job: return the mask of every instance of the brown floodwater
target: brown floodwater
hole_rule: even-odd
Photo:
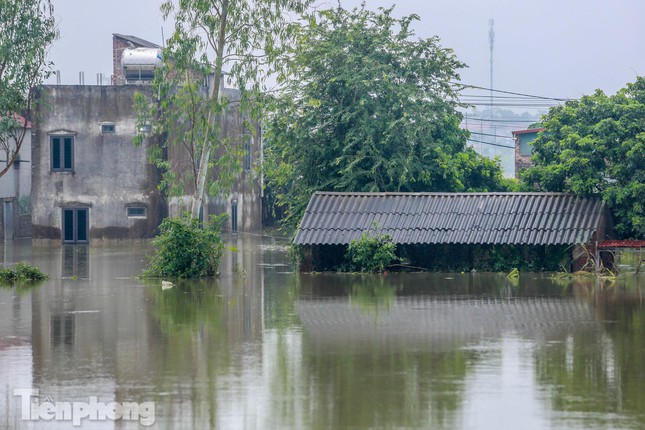
[[[503,274],[469,273],[425,273],[380,275],[300,274],[293,271],[284,241],[267,237],[252,236],[229,239],[219,279],[175,282],[173,288],[163,288],[162,282],[137,279],[151,250],[149,243],[132,242],[90,247],[13,243],[1,247],[5,263],[28,260],[52,276],[47,282],[0,287],[0,429],[116,428],[205,429],[575,429],[645,429],[645,276],[609,280],[553,278],[545,274],[521,273],[518,280],[507,279]],[[101,403],[108,409],[90,409]]]

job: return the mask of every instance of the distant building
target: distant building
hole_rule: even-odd
[[[531,158],[532,152],[532,146],[531,142],[538,137],[538,133],[544,130],[544,128],[533,128],[535,129],[530,129],[514,131],[512,133],[515,140],[515,176],[518,177],[521,170],[532,166]]]

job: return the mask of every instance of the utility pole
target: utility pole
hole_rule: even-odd
[[[491,134],[496,135],[496,128],[493,121],[493,61],[494,39],[495,35],[494,30],[494,19],[490,18],[489,21],[489,35],[490,57],[490,116],[493,133]],[[496,137],[493,136],[492,139],[495,144],[496,142]],[[493,150],[496,156],[496,149]]]

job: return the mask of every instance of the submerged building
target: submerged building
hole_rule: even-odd
[[[597,243],[611,236],[613,227],[610,213],[599,198],[583,198],[561,193],[353,193],[317,192],[312,196],[295,236],[293,243],[303,247],[304,257],[301,269],[305,271],[334,270],[341,266],[347,246],[363,234],[376,232],[389,235],[412,266],[443,270],[503,270],[514,268],[537,270],[559,270],[562,266],[577,269],[585,265],[593,258]]]
[[[167,200],[159,190],[161,172],[148,158],[148,146],[161,144],[169,136],[147,137],[142,146],[134,146],[133,139],[137,134],[137,114],[134,109],[134,95],[138,92],[147,96],[152,103],[156,100],[150,85],[157,69],[162,63],[162,51],[160,46],[136,37],[114,33],[113,38],[113,68],[112,85],[83,85],[44,85],[38,91],[38,110],[32,133],[32,186],[31,195],[33,238],[59,239],[66,243],[87,243],[96,239],[147,238],[154,236],[164,217],[178,215],[193,192],[190,186],[185,187],[185,196]],[[242,170],[228,193],[220,197],[207,197],[202,215],[228,213],[228,229],[234,232],[261,229],[262,206],[260,179],[254,169],[261,158],[261,135],[259,125],[250,131],[238,107],[225,111],[222,131],[234,144],[243,146]],[[164,152],[171,166],[179,172],[186,168],[187,154],[177,145],[168,145],[169,150]],[[224,89],[225,96],[234,99],[238,93],[231,89]]]
[[[152,87],[66,85],[62,86],[44,86],[39,90],[38,121],[33,125],[32,176],[32,226],[34,238],[59,239],[66,243],[87,243],[93,239],[144,238],[153,236],[166,213],[165,202],[157,186],[161,177],[155,166],[149,163],[145,145],[137,147],[131,142],[136,134],[136,116],[133,106],[134,90],[150,95]]]

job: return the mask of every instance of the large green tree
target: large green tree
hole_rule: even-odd
[[[317,190],[338,191],[393,192],[497,190],[503,185],[499,163],[480,156],[466,145],[468,132],[460,128],[461,115],[458,111],[458,70],[464,66],[449,49],[441,47],[438,38],[416,39],[411,25],[419,16],[413,15],[398,19],[393,16],[393,8],[370,11],[364,6],[350,11],[339,8],[312,13],[300,28],[290,54],[290,78],[275,99],[275,109],[268,121],[265,136],[267,143],[265,168],[269,187],[279,204],[287,208],[287,219],[294,223],[298,221],[312,193]]]
[[[51,73],[50,64],[46,58],[47,50],[57,36],[57,32],[53,15],[53,7],[50,0],[0,0],[0,151],[4,152],[5,161],[0,168],[0,177],[7,172],[15,161],[28,131],[28,123],[35,106],[35,89]]]
[[[600,195],[613,212],[617,233],[624,238],[645,238],[645,78],[639,76],[634,83],[630,83],[611,97],[598,90],[594,94],[551,108],[538,125],[545,129],[533,143],[533,168],[525,170],[522,180],[537,190],[568,192],[583,196]]]
[[[206,189],[216,195],[227,190],[241,167],[239,142],[233,142],[222,133],[221,121],[225,108],[241,109],[252,119],[257,117],[258,97],[266,78],[280,68],[280,47],[291,40],[292,20],[307,7],[312,0],[176,0],[165,0],[161,7],[165,19],[174,19],[174,31],[163,52],[164,64],[155,78],[155,85],[160,102],[150,108],[141,94],[135,99],[141,122],[151,122],[155,133],[168,138],[158,140],[163,146],[153,147],[152,159],[164,170],[164,185],[175,194],[184,194],[183,185],[192,183],[192,217],[197,219]],[[165,153],[172,145],[179,145],[187,151],[190,167],[169,165]],[[240,96],[233,107],[223,93],[224,76],[236,88],[240,90]],[[219,173],[218,180],[209,182],[214,169]],[[140,135],[134,143],[141,142],[145,136]]]

